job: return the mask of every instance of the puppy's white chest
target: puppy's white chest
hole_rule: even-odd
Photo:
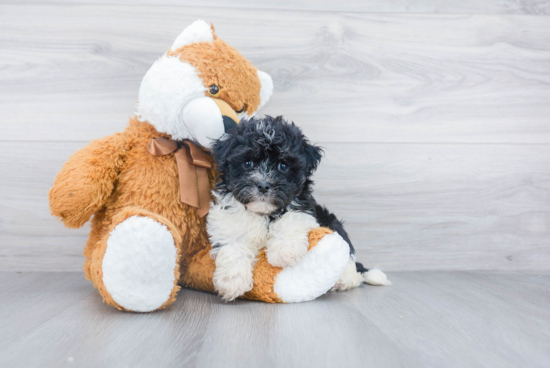
[[[235,232],[239,242],[249,245],[258,252],[267,245],[267,241],[269,226],[269,222],[267,217],[244,209],[244,211],[237,212],[235,227]]]
[[[238,244],[242,247],[247,248],[256,253],[266,246],[269,226],[269,222],[267,217],[247,210],[243,205],[231,196],[225,196],[218,199],[215,203],[213,201],[207,220],[207,228],[211,242],[214,248],[212,254],[216,254],[216,248],[226,245]]]

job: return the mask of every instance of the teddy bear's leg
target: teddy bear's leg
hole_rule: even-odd
[[[252,290],[244,295],[244,298],[274,303],[281,302],[286,303],[307,301],[312,300],[328,292],[336,283],[344,271],[350,259],[350,248],[340,235],[327,228],[317,228],[309,231],[309,250],[302,260],[298,264],[281,268],[275,267],[268,263],[266,255],[264,250],[260,255],[254,271],[254,286]]]
[[[99,291],[106,303],[119,309],[138,312],[148,312],[166,307],[174,301],[177,291],[181,288],[177,284],[179,277],[179,263],[181,256],[178,246],[181,242],[181,236],[170,222],[162,216],[134,207],[130,207],[113,217],[110,231],[101,239],[92,256],[91,271],[92,282]]]
[[[309,250],[302,260],[296,265],[283,268],[276,267],[269,264],[264,249],[260,254],[253,273],[254,285],[252,290],[244,294],[241,298],[261,301],[271,303],[298,302],[312,300],[328,292],[337,282],[347,266],[350,259],[350,247],[338,234],[327,228],[317,228],[310,231],[309,236]],[[210,256],[209,248],[201,251],[194,256],[182,272],[182,285],[196,289],[214,292],[212,280],[215,268],[215,263]]]
[[[312,300],[328,292],[337,282],[344,271],[350,259],[350,247],[340,235],[326,228],[317,228],[310,231],[309,236],[309,250],[302,260],[296,265],[285,267],[278,273],[273,286],[273,291],[281,301],[286,303],[307,301]]]

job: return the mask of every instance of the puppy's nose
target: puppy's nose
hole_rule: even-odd
[[[258,184],[258,188],[261,193],[265,193],[268,192],[271,187],[271,185],[269,183],[265,182],[261,182]]]

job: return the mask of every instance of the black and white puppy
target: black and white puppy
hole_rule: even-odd
[[[255,118],[241,122],[239,126],[216,142],[212,150],[219,172],[219,181],[207,220],[207,228],[212,245],[211,255],[217,261],[213,282],[219,294],[226,300],[233,300],[253,288],[252,274],[257,255],[265,246],[267,259],[272,266],[283,267],[295,265],[304,257],[308,250],[308,234],[310,230],[322,226],[327,227],[338,233],[350,246],[350,262],[333,290],[344,290],[356,287],[364,281],[375,284],[389,283],[380,271],[372,274],[359,263],[355,263],[355,251],[342,223],[325,208],[317,204],[312,195],[312,184],[311,177],[322,157],[322,149],[310,143],[298,127],[279,118],[267,117],[261,119]]]

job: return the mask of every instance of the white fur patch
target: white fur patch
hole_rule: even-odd
[[[364,273],[363,274],[363,278],[365,282],[371,285],[379,286],[386,285],[392,285],[391,281],[388,280],[386,275],[381,270],[377,269],[370,269],[370,270]]]
[[[231,301],[251,290],[253,287],[253,271],[256,260],[256,255],[252,248],[245,244],[239,243],[231,243],[220,248],[216,253],[216,268],[213,277],[213,284],[215,289],[224,301]]]
[[[177,58],[164,55],[154,63],[144,77],[140,87],[138,109],[137,114],[140,121],[146,121],[150,123],[160,132],[170,134],[172,138],[177,140],[193,138],[193,133],[184,123],[182,115],[183,108],[192,100],[203,97],[206,89],[196,69],[191,65]]]
[[[199,19],[187,27],[176,39],[171,47],[171,51],[175,51],[180,48],[186,45],[199,42],[213,42],[213,35],[210,26],[204,21]]]
[[[247,210],[244,205],[234,198],[232,195],[220,196],[215,192],[212,192],[217,199],[210,204],[210,210],[207,216],[207,230],[211,243],[225,245],[233,242],[237,242],[249,245],[253,249],[256,254],[265,246],[267,240],[268,226],[268,217]],[[210,253],[215,257],[220,248],[214,248]]]
[[[139,312],[147,312],[155,310],[161,306],[168,300],[175,285],[175,272],[177,257],[176,249],[172,235],[166,226],[149,218],[133,216],[116,226],[110,234],[102,265],[103,281],[108,291],[117,303],[128,310]]]
[[[315,218],[305,213],[290,211],[269,225],[268,217],[248,210],[231,195],[221,196],[214,192],[216,199],[212,204],[207,219],[207,229],[211,243],[219,246],[212,249],[211,256],[217,261],[213,281],[215,288],[224,300],[233,300],[251,289],[253,285],[253,269],[260,251],[265,245],[268,262],[290,264],[295,265],[285,267],[278,275],[274,288],[279,297],[286,302],[297,302],[311,300],[325,293],[336,284],[349,264],[349,245],[336,233],[327,235],[309,252],[309,231],[319,226]],[[360,282],[362,278],[358,273]]]
[[[278,275],[274,287],[275,294],[285,302],[300,302],[312,300],[324,294],[332,287],[336,284],[339,278],[343,273],[349,261],[349,246],[338,233],[332,233],[324,236],[314,248],[307,252],[301,262],[294,266],[290,266],[283,269]]]
[[[174,57],[169,57],[165,55],[155,62],[143,79],[140,89],[138,108],[137,113],[140,121],[146,121],[150,123],[160,132],[170,134],[174,140],[190,139],[197,142],[206,148],[210,147],[213,140],[221,137],[224,133],[223,117],[217,104],[210,98],[203,95],[206,89],[196,69],[188,63]]]
[[[357,272],[355,262],[352,258],[348,263],[343,273],[336,284],[330,291],[343,291],[355,288],[359,286],[363,281],[363,275],[359,272]]]
[[[309,243],[308,233],[313,229],[320,226],[313,216],[303,212],[289,211],[279,218],[270,224],[266,252],[267,259],[270,264],[277,267],[284,267],[294,265],[301,261],[308,251]]]
[[[221,137],[225,132],[222,113],[218,106],[211,98],[204,96],[190,101],[184,108],[182,113],[183,123],[192,136],[193,140],[199,143],[206,148],[210,148],[213,141]]]
[[[260,96],[261,101],[257,111],[265,105],[272,95],[274,87],[273,82],[273,81],[270,75],[262,71],[258,70],[257,73],[261,83],[261,87]]]
[[[255,202],[250,202],[246,205],[246,209],[250,211],[265,215],[269,214],[275,210],[277,208],[273,205],[265,201],[253,201]]]
[[[253,271],[257,256],[266,243],[268,227],[268,218],[248,210],[231,195],[217,196],[216,201],[211,203],[211,208],[207,216],[207,229],[211,243],[221,246],[211,249],[211,256],[215,259],[216,267],[213,278],[213,283],[215,288],[224,300],[232,300],[242,295],[253,288]]]

